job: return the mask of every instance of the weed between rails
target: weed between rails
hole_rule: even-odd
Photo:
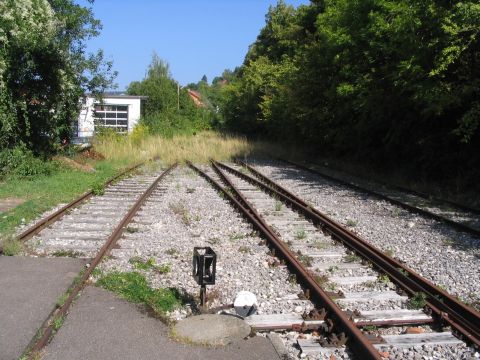
[[[129,263],[133,265],[133,268],[140,270],[151,270],[149,269],[156,271],[157,273],[164,274],[169,273],[171,270],[170,265],[166,264],[162,264],[158,265],[153,258],[148,258],[150,259],[144,260],[139,257],[132,257],[129,261]]]
[[[427,295],[424,293],[420,292],[416,292],[413,297],[409,299],[407,306],[410,309],[421,309],[426,306],[427,300]]]

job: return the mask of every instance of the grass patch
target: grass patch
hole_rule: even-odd
[[[323,286],[330,281],[327,275],[312,274],[315,281],[318,285]]]
[[[391,283],[391,281],[388,275],[384,274],[383,274],[378,277],[379,282],[380,282],[387,285]]]
[[[394,256],[394,252],[393,249],[386,249],[388,250],[384,250],[386,251],[384,252],[387,256],[392,257]]]
[[[107,137],[103,139],[98,139],[95,144],[98,151],[105,155],[106,159],[116,159],[120,158],[124,159],[132,157],[137,161],[158,156],[168,164],[189,160],[193,162],[207,163],[211,157],[220,160],[228,160],[238,156],[249,154],[252,146],[250,142],[243,137],[235,137],[207,131],[198,134],[194,136],[184,135],[178,135],[168,138],[157,136],[148,136],[136,142],[130,141],[128,137],[120,138],[115,138]]]
[[[191,220],[191,216],[186,206],[182,201],[175,203],[170,203],[169,206],[170,210],[176,215],[180,217],[182,222],[185,226],[190,226],[192,221]]]
[[[339,270],[339,267],[335,265],[331,266],[326,270],[329,272],[333,274],[334,273]]]
[[[129,259],[129,263],[132,264],[133,268],[139,270],[153,270],[161,274],[165,274],[170,272],[171,270],[170,265],[166,264],[159,264],[161,265],[156,264],[155,260],[154,258],[150,258],[146,260],[143,259],[139,257],[133,257]]]
[[[83,257],[84,255],[82,252],[76,251],[69,249],[71,250],[61,250],[55,251],[52,255],[52,256],[57,257],[69,257],[74,258]]]
[[[442,245],[445,246],[453,246],[455,244],[455,240],[449,237],[447,237],[442,240]]]
[[[102,183],[101,182],[93,184],[92,189],[91,189],[93,194],[97,196],[99,196],[104,195],[105,191],[105,185]]]
[[[61,327],[62,326],[64,321],[64,317],[62,316],[54,319],[53,323],[53,327],[55,331],[58,331]]]
[[[69,296],[70,292],[69,292],[62,294],[58,300],[57,299],[56,306],[59,308],[61,308],[65,303]]]
[[[162,288],[158,289],[153,289],[148,285],[147,281],[143,275],[137,272],[121,272],[115,271],[104,276],[97,281],[98,285],[108,290],[113,292],[123,298],[134,303],[143,304],[149,307],[158,315],[162,316],[165,312],[170,311],[181,305],[181,298],[179,292],[175,289],[166,289]]]
[[[177,249],[173,248],[170,248],[165,251],[165,253],[168,255],[172,256],[176,256],[180,253],[179,252]]]
[[[427,300],[427,295],[424,293],[420,292],[416,292],[413,297],[410,298],[406,306],[410,309],[422,309],[427,303],[426,298]]]
[[[298,240],[301,240],[306,238],[306,231],[303,229],[298,229],[295,234],[295,238]]]
[[[313,258],[305,254],[302,254],[301,251],[297,251],[297,256],[298,260],[302,263],[307,267],[311,267],[312,265]]]
[[[354,254],[347,254],[343,259],[345,262],[350,263],[357,262],[361,260],[362,259],[358,256]]]
[[[399,267],[399,268],[396,269],[403,275],[407,277],[409,276],[409,273],[404,269]]]
[[[249,254],[251,253],[251,249],[247,246],[240,246],[238,250],[240,252],[246,254],[248,253]]]
[[[399,217],[401,214],[401,209],[397,207],[396,207],[394,208],[393,208],[392,212],[392,216],[395,217]]]
[[[24,244],[20,241],[12,237],[10,237],[3,241],[2,245],[3,249],[3,255],[8,256],[13,256],[17,255],[22,252],[24,248]]]
[[[245,235],[243,234],[237,233],[239,234],[232,234],[234,235],[230,236],[230,240],[234,241],[235,240],[239,240],[245,238]]]
[[[139,229],[134,227],[129,226],[128,225],[125,229],[126,232],[131,234],[135,233],[139,231]]]
[[[346,225],[350,227],[354,227],[359,223],[355,220],[349,219],[346,221]]]
[[[276,212],[278,212],[282,210],[282,203],[279,201],[275,201],[275,203],[274,208]]]
[[[327,248],[328,248],[329,244],[324,242],[318,241],[314,241],[316,242],[312,245],[317,249],[319,250],[323,250]]]
[[[160,157],[165,164],[189,161],[196,163],[209,163],[211,158],[221,161],[226,161],[247,156],[252,154],[263,155],[287,156],[292,150],[280,145],[275,145],[260,141],[251,141],[242,136],[234,136],[211,131],[205,131],[192,135],[175,135],[170,137],[148,136],[134,141],[129,137],[109,136],[97,139],[94,143],[96,150],[103,154],[107,160],[114,159],[128,159],[138,162],[149,158]]]
[[[373,325],[367,325],[363,327],[363,330],[367,332],[376,332],[378,330],[377,326]]]
[[[86,172],[66,167],[58,166],[55,171],[48,175],[40,175],[28,178],[7,177],[2,180],[3,182],[0,188],[0,198],[19,197],[27,200],[24,203],[6,212],[0,214],[0,237],[6,238],[14,233],[16,227],[24,223],[29,223],[43,213],[60,203],[67,203],[83,193],[92,189],[97,184],[102,184],[108,179],[123,169],[131,165],[131,161],[90,161],[95,168],[95,172]]]

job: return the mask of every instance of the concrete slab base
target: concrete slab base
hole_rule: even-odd
[[[245,321],[233,316],[225,315],[203,314],[204,315],[193,316],[185,319],[177,323],[173,329],[173,334],[181,340],[190,343],[202,345],[217,346],[222,346],[227,345],[233,341],[243,339],[249,335],[251,331],[250,327]]]
[[[0,360],[11,360],[19,358],[35,335],[37,331],[53,310],[57,301],[72,283],[75,277],[85,264],[84,260],[65,258],[44,258],[12,257],[0,256]]]
[[[237,340],[224,347],[208,347],[174,342],[169,336],[169,328],[158,320],[141,311],[138,306],[118,298],[113,294],[105,290],[94,287],[87,287],[72,308],[64,323],[47,348],[43,360],[118,360],[138,360],[162,359],[175,360],[185,359],[234,360],[279,360],[280,358],[269,340],[263,337],[254,337],[247,340]]]

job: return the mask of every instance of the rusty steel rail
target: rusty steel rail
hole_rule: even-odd
[[[288,248],[269,227],[236,187],[232,183],[215,162],[212,163],[213,168],[235,195],[225,189],[217,182],[202,170],[190,163],[188,165],[213,185],[215,189],[223,194],[250,222],[268,241],[271,247],[275,250],[275,254],[283,259],[290,270],[296,274],[298,281],[304,285],[309,291],[311,300],[315,302],[326,309],[327,313],[326,318],[333,321],[335,328],[339,332],[344,332],[347,338],[347,345],[362,359],[381,359],[380,354],[371,343],[348,317],[335,303],[317,283],[312,276],[297,259],[293,253]]]
[[[320,212],[249,165],[239,162],[248,168],[250,172],[262,180],[260,181],[231,167],[224,164],[218,164],[223,168],[241,178],[259,187],[268,193],[276,196],[319,226],[326,232],[330,234],[364,259],[371,262],[377,269],[388,275],[390,279],[408,294],[423,293],[427,295],[427,306],[437,318],[448,324],[468,342],[475,344],[475,346],[480,347],[480,313],[471,307],[464,304],[452,296],[395,259],[384,253],[341,225]]]
[[[66,315],[71,305],[77,296],[85,286],[88,279],[93,271],[102,260],[104,256],[108,253],[122,235],[125,229],[141,207],[158,185],[160,181],[176,167],[176,162],[163,172],[157,178],[148,188],[145,192],[141,194],[134,204],[113,231],[81,277],[74,286],[64,304],[58,309],[54,313],[47,322],[46,326],[42,327],[41,335],[29,349],[29,359],[34,360],[37,353],[43,349],[48,343],[55,330],[54,325],[55,320],[60,319]]]
[[[17,239],[24,242],[31,238],[48,226],[62,218],[67,212],[77,207],[89,199],[94,195],[93,190],[89,190],[91,191],[86,192],[59,209],[53,213],[43,218],[33,225],[18,235]],[[107,180],[104,184],[104,186],[108,186],[122,177],[132,172],[145,164],[146,163],[141,163],[127,169],[123,171],[117,175]],[[0,244],[0,256],[3,252],[3,248]]]
[[[281,159],[279,160],[291,165],[295,166],[301,169],[322,177],[326,179],[351,188],[357,191],[369,194],[376,197],[387,201],[406,210],[419,214],[449,225],[456,229],[470,234],[480,238],[480,229],[461,223],[455,221],[445,217],[415,206],[404,203],[389,196],[360,186],[350,182],[343,180],[337,178],[306,166],[293,162]],[[476,214],[480,214],[480,210],[471,208],[445,200],[439,200],[437,201],[453,205],[459,208]],[[418,193],[408,190],[408,191],[424,198],[429,197],[424,194]],[[407,191],[404,188],[403,191]]]

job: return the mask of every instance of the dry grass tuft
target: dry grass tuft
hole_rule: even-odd
[[[129,137],[115,137],[113,136],[96,139],[94,143],[96,151],[101,152],[108,160],[126,160],[130,163],[137,163],[155,157],[159,157],[164,164],[171,164],[175,162],[184,162],[188,160],[197,163],[206,163],[212,158],[216,160],[223,161],[231,160],[236,157],[242,157],[254,154],[264,155],[271,154],[275,154],[279,155],[279,149],[275,148],[269,144],[249,141],[245,137],[226,135],[210,131],[206,131],[194,136],[180,135],[169,138],[164,138],[157,136],[148,136],[142,139],[133,139]]]

